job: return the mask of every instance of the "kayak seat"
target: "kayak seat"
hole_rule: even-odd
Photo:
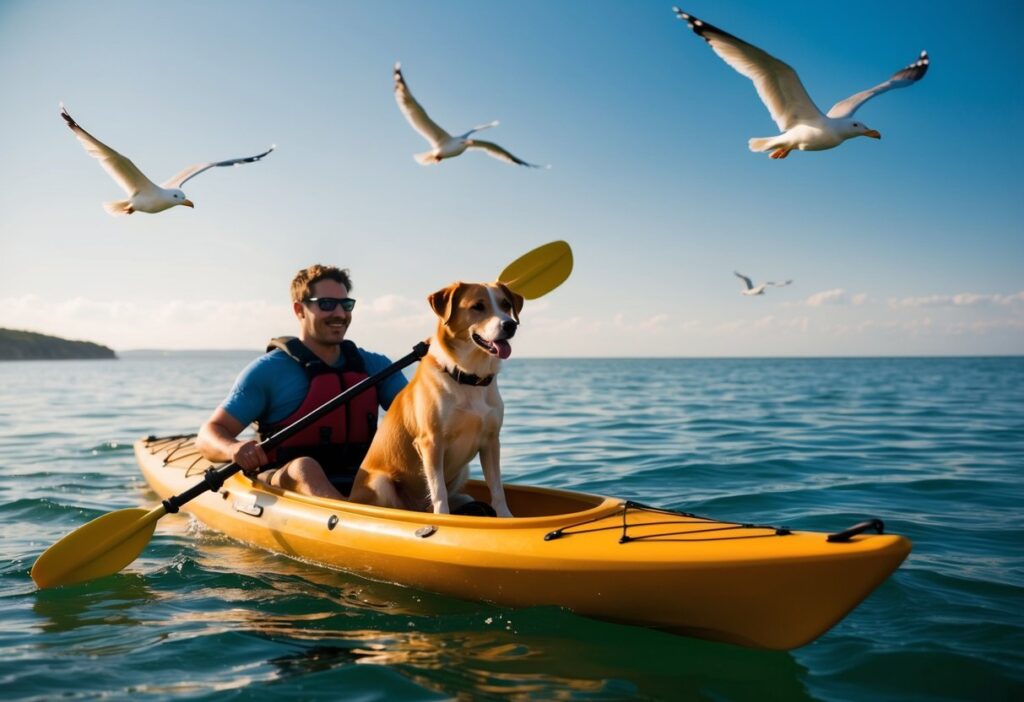
[[[496,513],[489,503],[479,501],[471,501],[451,512],[456,515],[469,516],[476,516],[497,517]]]

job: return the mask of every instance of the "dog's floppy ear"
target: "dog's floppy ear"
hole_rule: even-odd
[[[513,310],[513,318],[518,324],[519,320],[519,315],[522,309],[524,302],[524,297],[513,291],[505,284],[500,281],[496,281],[496,285],[507,295],[512,302]]]
[[[436,315],[443,320],[446,327],[449,323],[453,312],[457,304],[460,292],[465,283],[460,282],[455,282],[446,287],[431,294],[427,299]]]

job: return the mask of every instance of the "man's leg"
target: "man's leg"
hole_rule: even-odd
[[[275,472],[269,481],[271,485],[303,494],[341,500],[346,498],[334,487],[317,461],[309,457],[300,457],[286,464]]]

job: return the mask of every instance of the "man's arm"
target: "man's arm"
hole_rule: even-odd
[[[200,429],[196,441],[196,447],[207,460],[218,462],[233,462],[242,467],[244,472],[253,472],[270,461],[256,440],[251,439],[239,441],[236,436],[246,427],[220,406],[218,407]]]
[[[402,372],[397,372],[379,383],[377,390],[379,404],[387,411],[396,396],[406,385],[408,381]],[[388,357],[358,348],[363,358],[365,369],[368,375],[372,375],[391,366],[392,362]]]

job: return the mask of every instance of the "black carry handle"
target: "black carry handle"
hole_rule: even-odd
[[[827,542],[847,542],[853,537],[870,529],[874,529],[879,534],[884,533],[884,524],[882,520],[877,518],[861,522],[843,531],[831,534],[827,538]]]
[[[272,449],[288,438],[310,425],[321,417],[404,368],[419,360],[426,354],[429,347],[428,342],[424,341],[415,345],[410,353],[383,369],[347,389],[286,427],[285,427],[258,444],[265,450]],[[217,468],[207,470],[203,479],[185,492],[166,499],[162,502],[168,513],[177,512],[181,506],[208,491],[218,491],[226,479],[241,470],[241,466],[233,462]]]

